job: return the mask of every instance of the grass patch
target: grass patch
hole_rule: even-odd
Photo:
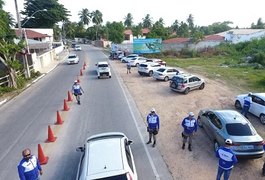
[[[229,85],[236,88],[246,91],[259,92],[265,92],[265,69],[257,69],[250,65],[246,66],[242,66],[235,60],[223,57],[215,57],[213,58],[190,58],[186,59],[170,58],[163,58],[169,66],[173,66],[178,67],[185,69],[190,72],[193,73],[201,74],[211,79],[217,79],[221,80],[225,82]]]

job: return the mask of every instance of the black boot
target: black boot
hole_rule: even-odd
[[[189,151],[192,151],[191,145],[190,143],[188,147]]]
[[[150,144],[152,142],[149,138],[149,141],[145,144]]]
[[[156,142],[155,140],[152,146],[153,147],[155,147],[156,143]]]
[[[81,103],[79,100],[78,102],[79,106]]]
[[[184,151],[185,147],[185,143],[183,143],[182,148]]]

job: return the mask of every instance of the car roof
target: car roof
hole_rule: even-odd
[[[233,123],[249,123],[247,119],[245,119],[243,115],[238,112],[234,110],[214,110],[214,111],[218,116],[222,117],[222,120],[228,124]]]
[[[108,64],[108,62],[106,61],[101,61],[96,64]]]
[[[123,141],[122,139],[126,136],[122,133],[116,132],[110,132],[108,133],[104,133],[92,136],[91,137],[87,139],[87,154],[89,154],[88,161],[87,171],[89,176],[94,177],[91,179],[102,177],[119,174],[124,170],[124,164],[123,155],[121,149],[125,148],[124,147]]]

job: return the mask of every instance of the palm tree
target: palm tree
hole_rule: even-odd
[[[84,8],[86,9],[82,9],[78,14],[80,19],[80,22],[84,23],[83,24],[88,26],[91,20],[90,17],[91,19],[91,14],[87,8]]]
[[[96,26],[96,38],[97,40],[97,35],[99,26],[103,21],[102,17],[103,17],[102,13],[98,10],[97,10],[93,12],[92,13],[92,21]]]
[[[125,18],[124,25],[129,28],[131,28],[133,23],[133,18],[131,13],[130,14],[129,12]]]
[[[151,21],[152,17],[151,19],[150,14],[148,14],[144,17],[146,18],[141,19],[143,20],[143,27],[146,28],[151,28],[152,24],[152,19]]]

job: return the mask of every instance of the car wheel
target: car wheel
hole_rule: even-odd
[[[108,77],[111,78],[111,76]]]
[[[260,120],[261,124],[265,125],[265,114],[261,114],[260,116]]]
[[[100,76],[98,76],[98,79],[100,79]]]
[[[139,75],[143,75],[141,74],[143,73],[139,72],[138,71]]]
[[[237,99],[235,103],[235,108],[239,110],[243,108],[242,107],[239,101]]]
[[[152,77],[153,75],[153,71],[149,71],[149,76]]]
[[[202,83],[199,88],[200,90],[204,89],[205,85],[206,84]]]
[[[184,94],[188,94],[190,90],[189,88],[186,88],[184,92]]]
[[[200,116],[198,116],[197,121],[199,127],[203,128],[203,126]]]
[[[214,141],[214,150],[217,151],[219,147],[219,145],[217,141]]]
[[[170,78],[166,76],[164,79],[164,81],[168,81],[169,79]]]
[[[177,86],[175,82],[172,82],[170,86],[171,87],[175,89]]]

